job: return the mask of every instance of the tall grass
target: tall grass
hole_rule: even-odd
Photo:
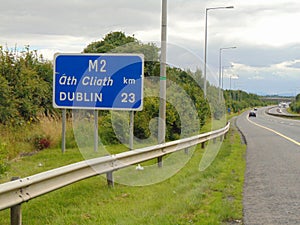
[[[44,149],[45,148],[59,148],[61,141],[61,121],[45,117],[41,118],[39,123],[29,122],[15,126],[6,125],[0,124],[0,178],[5,176],[5,172],[9,169],[10,163],[7,163],[11,160],[18,161],[22,156],[36,154],[36,152]],[[70,121],[67,124],[67,137],[69,137],[68,144],[73,142],[70,140],[74,140],[72,128]]]
[[[42,117],[44,118],[40,118],[40,122],[34,123],[29,122],[25,124],[18,126],[14,126],[4,125],[0,124],[0,143],[5,144],[8,151],[8,158],[11,159],[23,154],[33,152],[37,150],[33,140],[37,137],[44,137],[49,139],[50,144],[50,148],[56,148],[60,146],[61,140],[61,129],[62,131],[61,124],[62,124],[61,120],[57,120],[46,117]],[[68,135],[72,140],[72,125],[70,121],[68,121],[67,126]]]

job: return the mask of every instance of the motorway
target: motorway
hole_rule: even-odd
[[[300,224],[300,129],[300,121],[270,116],[265,113],[266,108],[262,108],[257,110],[257,117],[248,117],[248,111],[237,118],[236,123],[238,127],[245,136],[247,143],[246,163],[247,163],[245,176],[243,205],[244,203],[244,224],[248,225],[261,224],[265,225],[286,224]]]

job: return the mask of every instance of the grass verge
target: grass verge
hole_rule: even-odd
[[[244,157],[246,146],[241,143],[239,135],[235,129],[231,129],[212,165],[202,172],[198,170],[200,160],[204,151],[198,147],[191,159],[176,175],[165,181],[154,185],[139,187],[133,187],[116,184],[114,188],[107,188],[105,179],[99,176],[88,179],[69,186],[32,200],[22,205],[23,223],[32,225],[39,224],[66,224],[70,225],[83,224],[116,224],[120,225],[125,224],[160,224],[202,224],[230,224],[237,223],[242,220],[242,191],[244,180],[245,161]],[[62,155],[59,150],[46,150],[34,156],[21,158],[10,167],[21,176],[25,176],[63,165],[77,161],[82,157],[78,151],[73,149]],[[9,210],[2,210],[0,214],[0,224],[9,224]],[[41,164],[46,166],[39,166],[42,160],[47,160]]]

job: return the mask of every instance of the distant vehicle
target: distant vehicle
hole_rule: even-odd
[[[254,111],[250,111],[249,113],[249,117],[256,117],[256,113]]]
[[[257,111],[257,108],[254,108],[254,111]]]
[[[282,108],[286,108],[287,107],[287,103],[285,102],[281,102],[281,104],[280,102],[278,106],[281,108],[282,106]]]

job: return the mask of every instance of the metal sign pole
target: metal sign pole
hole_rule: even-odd
[[[94,152],[98,152],[98,111],[96,110],[94,110]]]
[[[61,143],[62,153],[66,152],[65,151],[66,145],[66,109],[63,109],[62,112],[62,145]]]
[[[129,136],[129,149],[132,150],[133,150],[133,146],[134,130],[134,111],[131,111],[129,112],[130,116],[130,121]]]

